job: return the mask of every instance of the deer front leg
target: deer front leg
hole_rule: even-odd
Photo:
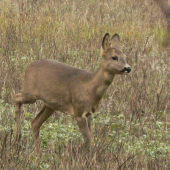
[[[89,111],[86,115],[88,124],[88,127],[90,132],[91,138],[93,139],[93,133],[92,122],[92,115]],[[93,144],[93,140],[92,139],[92,145]]]
[[[93,142],[93,138],[92,138],[90,130],[89,131],[88,121],[86,117],[87,116],[82,116],[80,117],[76,117],[78,127],[79,127],[81,133],[82,133],[84,140],[85,147],[90,147]]]

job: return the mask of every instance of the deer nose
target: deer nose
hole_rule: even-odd
[[[131,71],[131,67],[125,67],[125,72],[126,70],[129,74]]]

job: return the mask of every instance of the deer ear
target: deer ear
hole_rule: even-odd
[[[110,34],[108,33],[106,33],[103,39],[102,44],[102,48],[105,52],[106,51],[111,47],[110,37]]]
[[[118,34],[117,33],[113,35],[111,39],[111,43],[112,47],[114,47],[118,49],[120,49],[121,45],[120,38]]]

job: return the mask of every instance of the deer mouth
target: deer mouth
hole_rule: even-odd
[[[120,72],[123,73],[130,73],[131,72],[131,68],[130,67],[126,67]]]

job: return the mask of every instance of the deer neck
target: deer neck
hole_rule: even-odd
[[[93,78],[93,83],[92,81],[95,90],[96,96],[98,96],[99,98],[103,98],[102,97],[106,91],[108,87],[109,87],[113,80],[115,76],[115,74],[111,74],[109,73],[105,70],[103,65],[101,65],[97,71],[98,72],[94,73]]]

